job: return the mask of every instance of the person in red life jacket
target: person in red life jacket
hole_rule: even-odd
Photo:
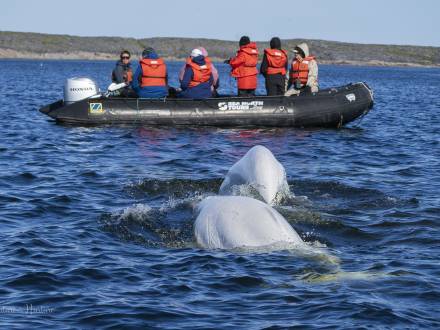
[[[159,58],[157,54],[153,48],[149,47],[144,50],[138,67],[133,77],[132,85],[139,98],[162,98],[168,96],[168,82],[167,67],[162,58]]]
[[[318,66],[314,56],[310,56],[308,44],[302,43],[295,47],[294,51],[295,57],[292,62],[289,74],[288,90],[285,94],[297,94],[301,91],[316,93],[319,91],[318,84]]]
[[[205,59],[200,49],[196,49],[192,50],[191,54],[187,61],[185,70],[181,84],[182,91],[179,95],[179,97],[197,99],[203,99],[212,97],[212,92],[211,87],[213,83],[212,65],[209,59]]]
[[[219,78],[219,74],[218,71],[208,56],[208,54],[207,50],[203,47],[196,47],[203,53],[201,54],[205,57],[205,61],[210,62],[211,62],[211,66],[213,77],[213,84],[211,87],[212,92],[213,96],[217,95],[217,90],[219,87],[220,82]],[[188,60],[192,60],[189,57],[185,63],[184,63],[179,72],[179,82],[181,83],[183,79]]]
[[[257,78],[258,72],[257,68],[258,58],[258,50],[255,42],[251,42],[248,36],[242,36],[239,42],[240,47],[235,57],[225,61],[225,62],[231,66],[231,76],[237,78],[238,96],[254,96],[257,85]]]
[[[270,42],[270,48],[265,49],[263,58],[262,63],[260,68],[260,72],[265,78],[266,91],[268,96],[280,95],[284,95],[286,87],[286,75],[288,68],[288,59],[287,52],[281,48],[281,40],[277,37],[273,37]]]

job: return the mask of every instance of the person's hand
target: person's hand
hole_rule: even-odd
[[[294,88],[290,88],[292,89],[287,90],[284,95],[285,96],[291,96],[298,95],[300,94],[300,90],[295,90]]]
[[[223,63],[228,64],[230,64],[230,59],[226,59],[226,61],[225,59]]]

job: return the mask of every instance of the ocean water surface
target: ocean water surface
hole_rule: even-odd
[[[375,92],[375,108],[363,119],[342,129],[237,129],[130,126],[83,127],[59,125],[37,111],[39,107],[61,98],[64,79],[73,76],[91,76],[104,90],[109,83],[113,63],[74,61],[17,61],[1,60],[0,65],[0,109],[3,120],[0,133],[0,324],[2,329],[59,329],[182,328],[276,329],[393,328],[439,328],[440,294],[440,69],[428,69],[333,66],[320,66],[320,87],[335,86],[365,80]],[[287,251],[211,251],[198,248],[193,238],[194,206],[206,196],[216,194],[229,167],[255,145],[265,145],[286,168],[290,189],[296,195],[275,206],[309,245],[337,259],[336,263]],[[222,93],[234,92],[234,81],[227,76],[227,67],[220,64]],[[171,84],[175,86],[179,63],[169,63]]]

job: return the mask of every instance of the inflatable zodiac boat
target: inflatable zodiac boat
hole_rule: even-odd
[[[59,122],[84,125],[119,124],[163,125],[176,126],[180,125],[203,126],[222,126],[233,127],[250,126],[273,127],[340,127],[368,113],[373,106],[373,93],[366,83],[360,82],[339,87],[320,90],[318,93],[289,96],[264,96],[244,97],[224,96],[200,100],[175,98],[149,99],[117,97],[107,94],[100,93],[95,82],[87,78],[72,78],[67,81],[64,90],[64,100],[59,100],[40,109],[40,111]]]

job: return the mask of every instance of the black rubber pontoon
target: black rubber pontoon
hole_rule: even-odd
[[[340,87],[322,90],[315,94],[308,94],[287,97],[283,96],[223,97],[200,100],[170,98],[158,99],[143,99],[99,96],[90,98],[66,105],[60,100],[41,108],[40,111],[59,122],[78,124],[138,124],[153,125],[230,126],[303,127],[340,127],[366,114],[373,107],[373,93],[365,83],[356,83]]]

